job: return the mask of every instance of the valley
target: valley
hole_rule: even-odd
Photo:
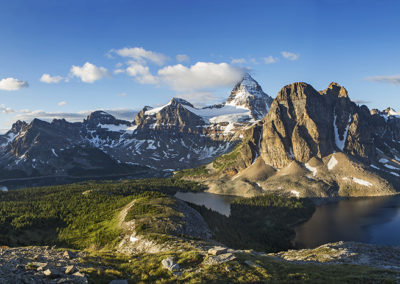
[[[260,283],[285,284],[400,284],[400,58],[399,53],[400,1],[288,0],[167,0],[101,0],[0,0],[0,284],[256,284]]]
[[[167,104],[157,107],[144,107],[131,121],[121,120],[103,111],[92,112],[83,122],[69,122],[65,120],[18,122],[0,138],[0,173],[2,190],[0,196],[0,251],[4,261],[0,270],[0,283],[6,283],[15,278],[24,283],[108,283],[115,279],[127,283],[160,281],[165,283],[188,282],[295,282],[400,282],[400,271],[395,248],[385,245],[397,245],[398,197],[400,174],[400,117],[393,109],[370,110],[351,101],[345,88],[333,82],[325,90],[317,91],[308,83],[294,83],[283,87],[275,99],[269,97],[248,73],[235,85],[226,102],[200,108],[181,98],[172,98]]]
[[[177,192],[198,194],[204,191],[205,187],[197,183],[171,179],[147,179],[103,182],[95,181],[64,185],[16,190],[0,193],[0,229],[1,254],[0,281],[6,283],[12,279],[28,283],[52,283],[56,281],[72,281],[76,283],[106,283],[118,279],[131,283],[161,281],[168,283],[183,282],[215,282],[238,281],[249,282],[269,280],[274,282],[365,281],[399,281],[400,269],[390,256],[387,248],[351,243],[330,244],[310,251],[291,251],[295,225],[310,218],[314,211],[314,205],[309,200],[268,195],[251,198],[241,198],[233,200],[229,217],[210,210],[205,207],[184,202],[173,197]],[[375,260],[369,263],[363,261],[373,256]]]

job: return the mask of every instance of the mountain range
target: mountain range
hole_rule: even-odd
[[[294,83],[283,87],[275,99],[271,98],[249,74],[245,74],[242,80],[236,84],[225,102],[200,108],[181,98],[172,98],[167,104],[154,108],[146,106],[130,121],[118,119],[103,111],[94,111],[82,122],[71,123],[63,119],[56,119],[51,122],[35,119],[29,123],[17,121],[8,132],[0,137],[0,178],[20,178],[44,176],[101,176],[138,173],[169,173],[200,166],[199,170],[183,171],[184,177],[204,181],[209,187],[211,192],[227,194],[252,195],[269,190],[275,190],[289,195],[322,197],[380,195],[392,194],[400,189],[400,116],[392,107],[382,111],[358,105],[351,100],[346,89],[336,83],[332,83],[324,90],[318,91],[306,83]]]
[[[121,120],[103,111],[92,112],[83,122],[72,123],[62,119],[55,119],[50,122],[35,119],[29,123],[17,121],[8,132],[0,136],[0,178],[70,175],[96,175],[130,173],[141,170],[170,172],[207,163],[230,150],[242,140],[244,130],[266,115],[272,102],[272,98],[263,92],[262,87],[247,73],[233,89],[227,100],[223,103],[196,109],[190,102],[180,98],[173,98],[165,105],[155,108],[145,106],[131,121]]]

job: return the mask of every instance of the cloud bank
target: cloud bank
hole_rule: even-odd
[[[184,91],[203,90],[221,87],[230,87],[242,79],[244,72],[242,68],[235,67],[226,63],[199,62],[189,67],[179,64],[171,66],[167,66],[157,71],[159,79],[176,91]]]
[[[13,121],[20,120],[29,122],[36,118],[47,121],[50,121],[54,119],[65,119],[71,122],[82,122],[89,114],[96,110],[88,110],[76,112],[49,112],[41,110],[36,110],[32,111],[28,110],[24,110],[16,111],[12,110],[6,113],[18,113],[13,119]],[[104,109],[104,111],[114,116],[119,119],[125,119],[123,120],[133,121],[134,118],[138,111],[132,109],[124,108],[117,109]],[[6,112],[7,110],[4,105],[0,105],[0,112]],[[3,111],[4,108],[6,111]]]
[[[366,80],[376,82],[388,83],[396,85],[400,85],[400,73],[399,75],[383,76],[375,76],[367,77]]]

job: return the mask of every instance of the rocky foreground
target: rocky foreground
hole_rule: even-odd
[[[291,250],[270,255],[272,255],[286,261],[304,264],[312,263],[319,264],[348,264],[369,266],[386,269],[399,270],[400,272],[400,247],[372,245],[368,244],[353,242],[341,242],[329,243],[313,249]]]
[[[211,272],[236,275],[246,271],[248,278],[250,272],[265,280],[274,280],[273,276],[267,273],[273,263],[283,266],[287,263],[289,269],[307,270],[307,266],[310,266],[310,270],[315,270],[315,265],[323,267],[330,267],[343,264],[354,265],[353,269],[359,269],[365,267],[381,274],[383,278],[389,277],[392,282],[400,283],[400,247],[379,246],[352,242],[338,242],[326,244],[314,249],[291,250],[283,252],[267,254],[248,250],[234,250],[219,246],[211,247],[206,247],[196,253],[202,256],[200,261],[188,267],[173,256],[153,254],[157,261],[158,269],[171,276],[173,281],[185,282],[187,275],[192,275]],[[85,283],[96,282],[88,272],[93,271],[112,271],[116,277],[109,283],[129,283],[126,279],[117,277],[118,273],[112,266],[102,265],[102,258],[97,257],[98,262],[88,261],[90,252],[75,252],[47,247],[24,247],[14,248],[2,247],[0,251],[0,283]],[[128,256],[129,263],[147,261],[144,257]],[[307,280],[301,273],[291,280]],[[349,279],[343,282],[350,282],[353,280]],[[222,272],[216,269],[223,269]]]
[[[80,252],[74,253],[70,251],[64,251],[53,248],[47,247],[42,247],[0,248],[0,283],[30,283],[34,284],[39,283],[88,283],[86,276],[80,271],[88,266],[83,263],[81,258],[88,253]]]

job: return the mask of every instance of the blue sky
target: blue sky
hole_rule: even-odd
[[[54,0],[2,0],[0,6],[0,129],[8,128],[15,119],[29,120],[34,116],[45,118],[64,116],[68,119],[80,119],[92,110],[100,109],[113,110],[115,114],[127,118],[131,116],[131,110],[139,110],[145,105],[158,105],[166,102],[173,96],[184,97],[200,105],[221,101],[227,97],[237,78],[244,70],[248,70],[268,94],[274,97],[284,85],[297,81],[306,81],[318,89],[325,89],[333,80],[346,87],[352,100],[365,101],[370,108],[384,108],[389,105],[398,110],[400,102],[400,38],[398,34],[400,1],[335,1],[331,0],[299,1],[244,1],[228,0],[200,1]]]

